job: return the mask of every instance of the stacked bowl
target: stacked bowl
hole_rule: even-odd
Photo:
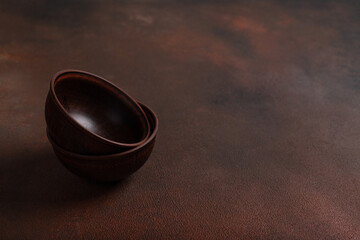
[[[72,172],[82,177],[99,181],[117,181],[130,175],[136,171],[146,162],[152,151],[158,129],[158,120],[156,114],[146,105],[137,102],[122,90],[103,78],[87,72],[76,70],[66,70],[56,74],[51,81],[50,87],[45,106],[45,115],[47,126],[47,135],[55,153],[64,166]]]

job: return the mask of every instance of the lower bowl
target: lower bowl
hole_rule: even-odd
[[[107,155],[83,155],[66,151],[55,142],[47,130],[47,135],[50,142],[57,157],[64,166],[73,173],[81,177],[103,182],[110,182],[119,180],[127,177],[137,171],[148,159],[153,149],[158,130],[158,121],[157,117],[153,111],[145,105],[139,103],[148,118],[150,125],[150,136],[143,144],[131,149],[120,153]]]

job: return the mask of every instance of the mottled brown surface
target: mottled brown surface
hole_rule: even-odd
[[[252,1],[121,1],[13,1],[0,2],[0,239],[299,239],[360,239],[360,71],[360,7],[358,1]],[[58,162],[46,138],[44,114],[44,105],[50,79],[55,72],[66,68],[78,68],[108,78],[138,100],[150,106],[159,115],[160,129],[156,146],[148,162],[132,177],[115,185],[101,185],[87,182],[71,174]]]

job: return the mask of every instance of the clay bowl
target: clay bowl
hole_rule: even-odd
[[[45,108],[45,115],[47,124],[47,128],[54,141],[65,150],[75,153],[90,155],[100,155],[118,153],[141,145],[146,141],[150,133],[150,128],[148,120],[144,112],[137,102],[123,91],[108,81],[98,76],[85,72],[77,70],[66,70],[56,74],[50,84],[50,89],[47,98]]]
[[[148,139],[141,145],[127,151],[116,154],[96,156],[76,154],[65,150],[58,145],[51,136],[50,132],[48,132],[48,137],[56,155],[65,167],[75,174],[84,178],[90,179],[102,182],[110,182],[119,180],[127,177],[135,172],[146,162],[150,155],[154,146],[158,130],[158,120],[154,112],[142,103],[141,105],[149,120],[151,128],[151,133]]]

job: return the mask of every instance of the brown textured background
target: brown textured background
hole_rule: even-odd
[[[360,31],[360,6],[358,1],[170,1],[82,1],[59,0],[14,1],[9,0],[0,2],[0,235],[0,239],[302,239],[360,239]],[[125,181],[112,185],[89,183],[69,173],[57,160],[46,138],[44,115],[44,104],[50,78],[56,71],[67,68],[76,68],[92,72],[111,80],[137,99],[153,108],[160,120],[159,136],[153,153],[142,169]]]

